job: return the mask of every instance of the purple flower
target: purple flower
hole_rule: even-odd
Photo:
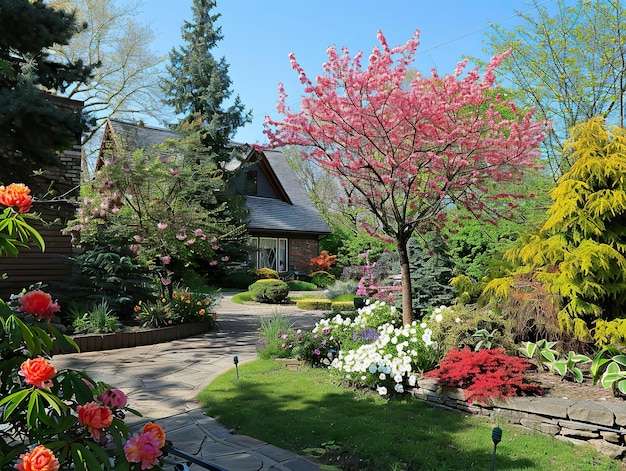
[[[315,349],[314,352],[316,355],[320,355],[321,353],[319,349]]]

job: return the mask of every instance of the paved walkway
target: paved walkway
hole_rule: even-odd
[[[250,437],[231,433],[214,419],[205,415],[201,406],[195,400],[196,395],[216,377],[234,367],[234,355],[243,363],[255,359],[260,316],[269,316],[278,311],[291,319],[295,326],[303,328],[312,327],[320,313],[313,311],[301,311],[294,307],[285,307],[232,304],[230,296],[225,295],[218,310],[218,327],[207,334],[156,345],[78,354],[56,355],[54,361],[56,369],[69,368],[84,370],[96,380],[105,382],[123,390],[129,396],[129,406],[141,412],[144,416],[139,418],[129,413],[126,422],[132,429],[139,428],[144,422],[154,421],[160,424],[175,447],[231,471],[317,471],[318,466],[298,455]],[[197,471],[204,468],[192,464],[189,469]]]

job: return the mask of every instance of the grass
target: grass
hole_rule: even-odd
[[[231,301],[236,304],[242,304],[246,302],[252,302],[252,296],[250,292],[246,291],[245,292],[241,292],[236,294],[232,296]]]
[[[198,400],[207,407],[207,413],[219,420],[221,424],[238,432],[319,460],[327,470],[356,469],[348,464],[358,461],[360,470],[427,470],[450,471],[490,469],[493,449],[491,437],[495,424],[492,420],[438,409],[416,400],[386,400],[376,394],[365,393],[342,387],[328,370],[305,368],[293,372],[274,360],[258,360],[239,366],[239,381],[232,370],[220,376],[198,395]],[[620,470],[620,462],[600,455],[590,447],[578,447],[501,422],[503,438],[497,449],[496,469],[500,471],[565,469],[570,470]]]

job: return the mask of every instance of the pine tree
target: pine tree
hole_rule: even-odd
[[[618,127],[607,128],[603,119],[595,118],[574,128],[567,143],[567,148],[576,159],[570,170],[563,175],[551,193],[553,203],[547,213],[549,217],[538,234],[530,235],[522,248],[510,251],[508,255],[520,262],[526,271],[533,271],[549,291],[563,297],[563,305],[558,315],[559,324],[563,332],[583,341],[593,337],[599,345],[626,339],[626,230],[626,130]]]
[[[22,182],[32,184],[33,171],[60,163],[57,152],[69,148],[84,127],[84,121],[80,113],[54,106],[45,91],[62,93],[70,84],[86,80],[91,70],[82,63],[64,63],[49,54],[49,48],[56,44],[67,44],[72,36],[80,30],[72,14],[52,9],[41,0],[0,0],[0,102],[0,156],[3,162],[0,183]]]
[[[185,22],[182,30],[183,46],[173,49],[170,53],[170,64],[167,68],[170,78],[164,83],[164,91],[169,98],[166,102],[173,107],[176,113],[184,115],[177,128],[183,134],[190,132],[199,132],[203,146],[213,152],[216,162],[230,161],[232,149],[230,141],[237,129],[251,121],[251,113],[246,111],[237,95],[228,107],[227,102],[232,95],[231,82],[228,73],[228,65],[223,57],[216,61],[211,51],[223,37],[220,27],[214,26],[221,14],[211,14],[211,10],[217,5],[214,0],[194,0],[192,8],[193,14],[193,22]]]

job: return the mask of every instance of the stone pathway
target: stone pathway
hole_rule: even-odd
[[[260,317],[273,315],[276,311],[290,318],[296,327],[311,328],[321,313],[313,311],[302,311],[292,306],[282,307],[259,305],[238,305],[230,302],[230,296],[225,295],[219,308],[217,328],[206,334],[161,344],[114,350],[54,356],[54,364],[57,369],[69,368],[84,370],[97,380],[105,382],[123,390],[129,396],[129,406],[141,412],[143,417],[127,416],[126,423],[134,430],[149,420],[161,424],[175,447],[231,471],[288,471],[318,471],[319,467],[303,457],[250,437],[230,433],[214,419],[205,415],[195,399],[198,393],[216,377],[234,367],[234,355],[242,363],[255,359]],[[200,466],[192,464],[189,469],[200,470]]]

